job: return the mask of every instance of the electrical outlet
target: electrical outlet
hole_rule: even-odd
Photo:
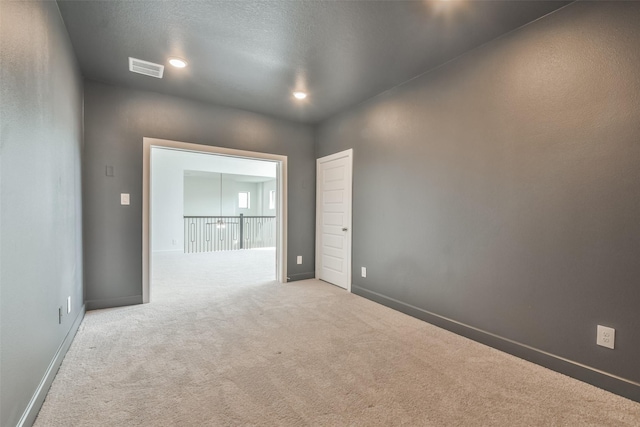
[[[126,193],[121,193],[121,205],[130,205],[130,194]]]
[[[596,343],[598,345],[612,349],[614,349],[615,341],[615,329],[607,327],[601,325],[597,325],[597,339]]]
[[[173,246],[177,245],[177,240],[175,239],[172,240],[172,245],[175,245]]]
[[[301,264],[303,263],[302,258],[302,256],[297,256],[297,264]]]
[[[67,314],[71,313],[71,298],[72,297],[68,296],[67,301]]]
[[[364,278],[366,278],[366,273],[367,275],[366,268],[367,267],[361,267],[361,276]]]

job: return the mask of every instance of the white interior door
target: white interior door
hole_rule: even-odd
[[[316,277],[351,291],[351,250],[352,164],[353,152],[352,149],[321,158],[317,160],[316,243]]]

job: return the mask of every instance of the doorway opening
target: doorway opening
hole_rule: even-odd
[[[211,279],[231,284],[235,281],[286,282],[286,156],[282,156],[148,138],[144,138],[143,193],[143,303],[151,300],[151,276],[154,281],[172,280],[184,284],[202,282]]]

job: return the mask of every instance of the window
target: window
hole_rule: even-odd
[[[276,194],[275,190],[271,190],[269,194],[269,209],[271,210],[275,209],[276,205]]]
[[[238,200],[239,200],[238,205],[240,209],[250,209],[250,192],[239,192],[238,197],[239,195]]]

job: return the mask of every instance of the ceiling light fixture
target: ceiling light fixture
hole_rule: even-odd
[[[295,98],[301,100],[306,98],[307,96],[307,94],[305,92],[297,91],[293,93],[293,94]]]
[[[170,58],[169,61],[169,63],[173,66],[177,68],[183,68],[187,66],[187,62],[185,60],[178,58]]]

